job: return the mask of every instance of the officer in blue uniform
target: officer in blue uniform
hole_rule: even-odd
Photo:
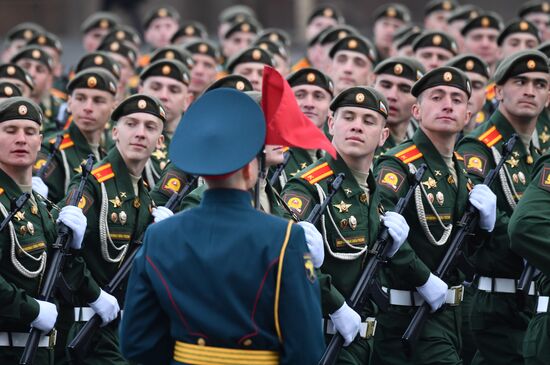
[[[174,135],[174,142],[170,147],[170,158],[177,167],[190,174],[203,176],[208,186],[200,206],[153,224],[146,232],[143,246],[136,258],[130,278],[121,330],[121,352],[130,360],[145,364],[204,364],[208,363],[243,364],[316,364],[325,349],[321,327],[321,311],[319,286],[314,269],[323,263],[322,237],[310,224],[298,224],[260,212],[252,207],[252,197],[248,191],[255,184],[258,173],[257,155],[264,146],[266,128],[261,108],[248,96],[233,89],[218,89],[205,94],[189,108]]]

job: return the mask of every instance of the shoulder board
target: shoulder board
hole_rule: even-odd
[[[422,157],[423,155],[418,149],[416,145],[413,145],[403,150],[402,150],[394,155],[396,157],[406,164],[413,162],[418,159]]]
[[[292,71],[297,71],[303,68],[306,68],[311,66],[308,60],[305,57],[301,59],[292,66]]]
[[[493,82],[486,87],[486,100],[491,101],[496,97],[496,93],[495,88],[496,84]]]
[[[68,98],[67,94],[60,90],[55,88],[50,89],[51,96],[52,94],[55,98],[60,99],[61,103],[63,101],[66,101]]]
[[[106,164],[98,167],[91,172],[98,182],[101,183],[110,179],[114,177],[115,175],[112,169],[112,167],[110,163]]]
[[[463,155],[462,157],[458,152],[455,151],[454,154],[457,160],[460,161],[464,161]]]
[[[302,178],[306,180],[313,185],[322,180],[334,174],[334,173],[330,167],[327,162],[325,162],[313,168],[300,176]]]
[[[69,134],[65,134],[64,136],[63,134],[63,139],[60,145],[60,150],[63,150],[68,148],[74,146],[74,143],[70,137]],[[50,145],[55,143],[55,138],[53,138],[49,140]]]
[[[478,137],[478,140],[482,142],[487,146],[489,147],[489,148],[493,146],[502,139],[502,136],[496,128],[496,126],[492,126],[492,127]]]

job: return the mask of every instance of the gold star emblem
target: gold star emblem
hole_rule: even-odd
[[[108,201],[112,203],[114,208],[116,208],[121,207],[122,203],[122,202],[118,196],[118,195],[113,199],[112,199]]]
[[[167,154],[166,151],[163,151],[159,149],[157,149],[152,153],[152,157],[153,156],[158,160],[166,159]]]
[[[514,168],[518,166],[519,162],[520,161],[512,156],[509,160],[506,160],[506,164],[507,162],[510,166],[510,167]]]
[[[18,222],[19,221],[26,219],[25,218],[25,213],[21,211],[18,211],[14,216]]]
[[[346,204],[346,203],[342,201],[338,204],[334,204],[333,206],[339,210],[339,213],[344,213],[348,212],[352,204]]]
[[[437,187],[437,183],[436,180],[431,177],[429,177],[427,181],[421,183],[429,189]]]
[[[31,208],[31,214],[36,215],[38,215],[38,207],[36,205],[32,205]]]
[[[547,131],[542,132],[539,136],[539,138],[543,144],[547,143],[550,138],[550,135],[545,132]]]

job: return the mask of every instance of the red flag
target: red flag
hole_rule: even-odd
[[[322,149],[329,153],[333,158],[336,158],[336,151],[333,145],[321,130],[308,118],[303,113],[300,109],[290,86],[280,73],[270,66],[265,66],[263,71],[262,92],[262,98],[261,102],[266,122],[267,129],[266,134],[266,144],[287,146],[313,150],[316,149]]]

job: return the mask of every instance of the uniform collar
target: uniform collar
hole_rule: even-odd
[[[348,198],[355,195],[364,193],[363,189],[359,185],[356,180],[352,172],[346,164],[342,157],[337,153],[337,159],[332,158],[328,153],[324,158],[327,162],[333,171],[335,176],[339,173],[344,173],[345,178],[342,184],[341,188],[344,193]],[[368,177],[367,182],[371,196],[376,189],[376,184],[374,179],[372,170],[371,170]]]
[[[500,111],[498,108],[492,115],[490,119],[494,126],[495,125],[498,131],[502,136],[505,141],[509,139],[515,131],[512,125]]]
[[[236,204],[246,206],[253,209],[252,204],[252,198],[251,194],[247,191],[236,189],[225,189],[219,188],[217,189],[206,189],[204,193],[203,197],[201,201],[201,206],[220,205],[232,205]]]
[[[86,139],[76,124],[73,119],[73,121],[68,128],[68,132],[71,139],[74,143],[74,146],[81,151],[86,154],[88,154],[92,153],[91,147]]]
[[[5,194],[10,198],[16,198],[23,194],[23,193],[15,181],[7,174],[2,170],[0,168],[0,179],[1,183],[0,187],[4,190],[3,194]],[[6,209],[10,209],[9,205]]]
[[[109,152],[106,157],[102,161],[102,163],[106,162],[111,164],[111,167],[115,175],[115,180],[117,187],[117,191],[122,191],[127,193],[128,198],[132,198],[135,197],[133,186],[129,171],[117,147],[115,145]],[[142,178],[138,184],[140,187],[140,191],[144,189],[140,186],[144,183]]]
[[[437,180],[444,178],[446,179],[449,174],[449,170],[447,165],[439,152],[421,128],[418,128],[413,136],[412,140],[413,142],[424,156],[429,156],[430,163],[428,167]],[[435,172],[437,171],[441,173],[441,174]]]

